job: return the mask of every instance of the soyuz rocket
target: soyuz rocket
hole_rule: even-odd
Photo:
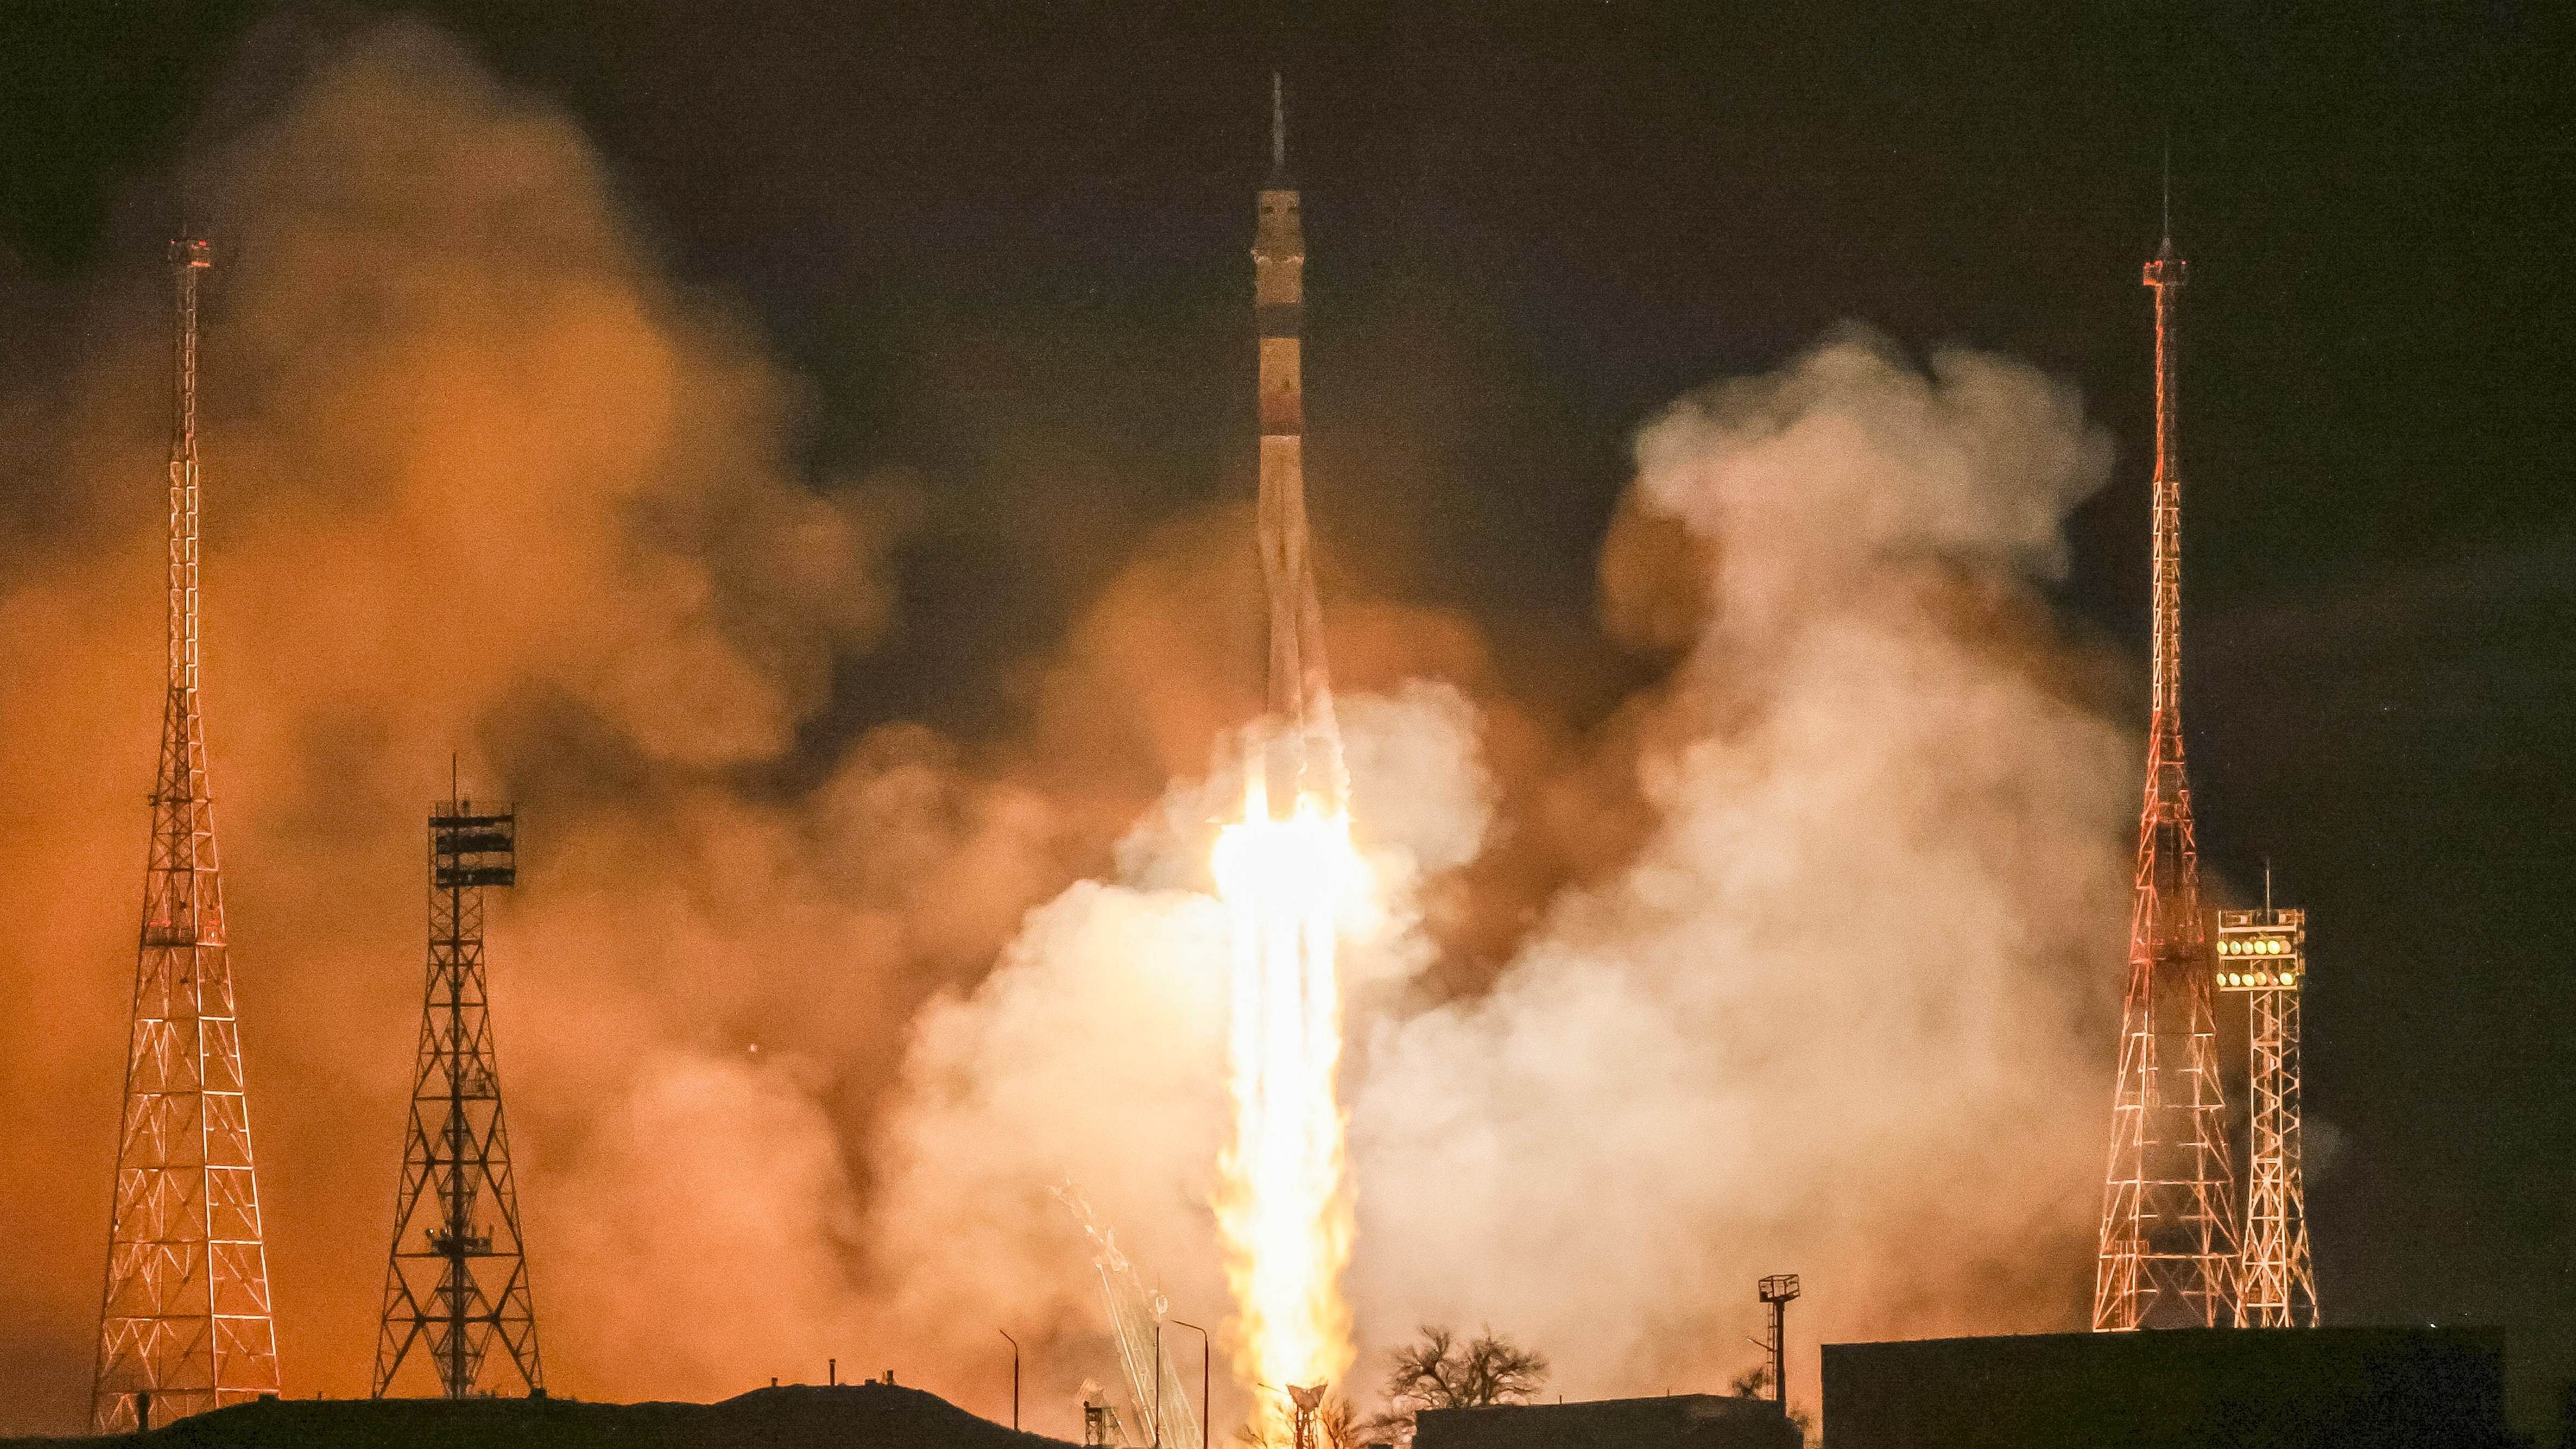
[[[1273,72],[1270,171],[1259,193],[1254,248],[1260,437],[1257,532],[1267,606],[1268,647],[1267,742],[1260,755],[1270,810],[1283,815],[1301,799],[1312,799],[1327,815],[1341,812],[1347,800],[1347,780],[1329,681],[1304,497],[1301,361],[1303,243],[1299,196],[1287,168],[1284,110],[1279,77]]]

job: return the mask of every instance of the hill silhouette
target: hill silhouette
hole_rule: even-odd
[[[1065,1449],[1063,1442],[997,1425],[922,1390],[868,1381],[856,1385],[768,1387],[715,1403],[590,1403],[567,1399],[381,1400],[275,1400],[232,1406],[137,1434],[97,1437],[0,1439],[0,1449],[68,1449],[72,1446],[114,1446],[118,1449]]]

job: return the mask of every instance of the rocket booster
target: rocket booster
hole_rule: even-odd
[[[1267,708],[1274,732],[1265,755],[1268,798],[1276,810],[1307,796],[1329,811],[1341,809],[1348,791],[1324,648],[1320,608],[1311,562],[1302,468],[1302,404],[1301,357],[1303,244],[1299,195],[1287,171],[1284,114],[1279,78],[1273,73],[1270,173],[1259,193],[1254,258],[1261,428],[1257,528],[1267,603],[1269,648]]]

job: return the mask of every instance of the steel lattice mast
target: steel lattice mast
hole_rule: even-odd
[[[2304,910],[2271,907],[2267,877],[2266,904],[2262,910],[2218,912],[2217,981],[2222,990],[2246,995],[2249,1004],[2251,1143],[2240,1291],[2234,1322],[2239,1327],[2315,1327],[2319,1317],[2305,1212],[2301,1165],[2300,1006],[2306,974]]]
[[[434,1367],[439,1394],[451,1399],[512,1388],[521,1393],[541,1392],[544,1381],[499,1081],[485,973],[482,890],[515,883],[515,816],[507,809],[478,811],[452,793],[429,817],[429,947],[420,1046],[386,1279],[372,1393],[385,1398],[414,1354]]]
[[[2153,621],[2151,707],[2119,1061],[2099,1240],[2093,1326],[2096,1331],[2226,1323],[2234,1320],[2237,1258],[2224,1104],[2216,1056],[2212,974],[2198,896],[2197,865],[2180,715],[2180,504],[2176,304],[2188,272],[2168,233],[2141,278],[2155,295],[2156,447],[2153,483]],[[2182,1009],[2184,1061],[2178,1091],[2169,1093],[2159,1055],[2159,1007]]]
[[[152,801],[153,812],[92,1411],[96,1431],[116,1432],[278,1392],[280,1379],[210,798],[199,696],[199,467],[195,431],[198,286],[211,254],[204,240],[182,239],[170,247],[176,307],[174,434],[169,462],[168,625],[165,718]]]

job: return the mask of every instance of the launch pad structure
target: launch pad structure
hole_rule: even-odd
[[[1129,1393],[1135,1422],[1144,1425],[1148,1436],[1143,1445],[1169,1449],[1187,1449],[1203,1443],[1202,1406],[1194,1410],[1186,1385],[1170,1357],[1162,1329],[1169,1318],[1169,1306],[1163,1295],[1147,1287],[1134,1264],[1117,1244],[1114,1232],[1069,1183],[1052,1190],[1081,1226],[1093,1249],[1093,1266]],[[1086,1444],[1119,1443],[1129,1420],[1112,1412],[1086,1415]]]

